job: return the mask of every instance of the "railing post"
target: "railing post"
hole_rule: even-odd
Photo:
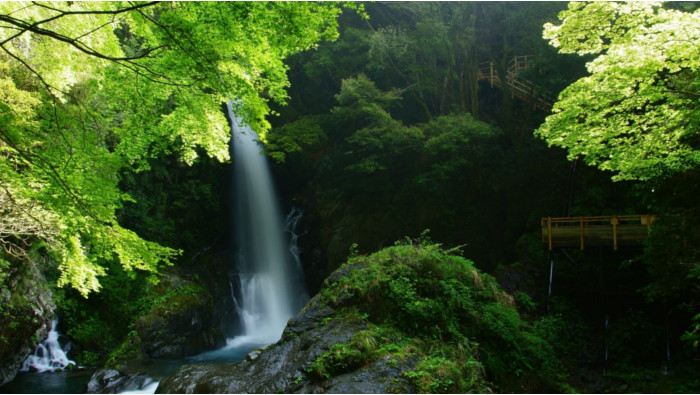
[[[548,239],[548,243],[549,251],[552,251],[552,230],[551,217],[548,217],[547,219]]]
[[[580,248],[582,252],[584,249],[584,231],[583,220],[583,216],[580,216]]]
[[[613,226],[613,236],[614,246],[614,250],[618,250],[618,245],[617,230],[618,220],[617,216],[612,216],[611,219],[611,223]]]

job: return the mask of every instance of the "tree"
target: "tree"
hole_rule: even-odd
[[[571,2],[568,9],[559,13],[560,25],[545,24],[544,35],[562,53],[592,54],[597,56],[586,65],[590,75],[575,82],[562,92],[550,115],[536,133],[550,144],[566,148],[570,159],[582,156],[587,163],[616,173],[613,178],[617,180],[633,179],[646,180],[677,174],[700,165],[699,137],[700,71],[700,11],[688,12],[663,7],[660,2],[595,2],[587,3]]]
[[[146,240],[118,224],[115,213],[129,197],[117,188],[123,169],[141,170],[148,167],[148,159],[162,153],[177,152],[185,163],[193,163],[202,147],[208,155],[221,161],[228,160],[228,126],[220,109],[223,101],[236,97],[235,110],[264,138],[270,101],[285,102],[288,83],[284,57],[312,47],[320,40],[337,38],[336,17],[342,9],[338,3],[248,2],[164,3],[70,2],[66,4],[33,2],[9,2],[0,4],[0,211],[3,217],[0,238],[6,254],[25,256],[28,249],[43,246],[62,272],[58,285],[72,285],[84,295],[99,289],[98,277],[105,274],[105,262],[116,261],[127,270],[139,269],[155,273],[162,264],[170,264],[178,252]]]

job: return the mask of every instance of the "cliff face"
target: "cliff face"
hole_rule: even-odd
[[[30,260],[16,261],[10,261],[2,260],[5,265],[3,269],[4,277],[0,281],[0,385],[13,380],[25,359],[32,353],[37,344],[45,338],[50,330],[55,308],[50,290],[46,285],[46,281],[38,265]]]

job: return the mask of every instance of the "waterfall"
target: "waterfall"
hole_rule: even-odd
[[[70,365],[77,365],[74,361],[68,359],[65,353],[58,342],[59,334],[57,330],[58,319],[52,320],[52,328],[48,334],[46,339],[36,347],[34,353],[25,360],[20,371],[25,372],[33,371],[40,372],[52,371],[63,369]]]
[[[293,300],[297,303],[293,306],[295,311],[301,310],[309,299],[307,291],[306,282],[303,276],[303,269],[300,257],[301,250],[298,246],[298,241],[299,235],[297,232],[297,227],[303,215],[303,210],[297,207],[292,207],[289,213],[286,217],[284,227],[284,231],[289,234],[289,252],[292,259],[293,266],[293,273],[295,276],[291,278],[293,287],[292,291],[298,296]]]
[[[255,132],[233,113],[231,101],[227,106],[229,118],[232,124],[232,155],[234,167],[234,234],[238,248],[237,264],[241,300],[237,301],[244,332],[242,337],[248,342],[266,344],[276,342],[280,337],[287,322],[299,309],[301,296],[293,282],[302,277],[298,270],[302,268],[290,259],[288,245],[285,241],[280,210],[277,206],[276,197],[266,156],[261,153],[261,148]]]

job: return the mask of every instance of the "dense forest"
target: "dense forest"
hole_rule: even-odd
[[[138,362],[190,356],[224,346],[243,325],[233,279],[241,274],[235,224],[242,216],[230,206],[235,197],[230,110],[256,133],[269,160],[282,212],[302,212],[294,237],[310,301],[281,337],[280,348],[313,333],[329,343],[292,359],[310,361],[264,387],[215,387],[214,372],[190,366],[190,377],[201,376],[199,392],[699,392],[700,322],[700,76],[700,7],[694,2],[0,2],[0,384],[9,383],[56,318],[71,360],[82,367],[124,370]],[[549,248],[542,236],[543,218],[646,215],[656,218],[645,239],[632,245],[581,245]],[[382,369],[401,369],[389,387],[339,387],[337,377],[382,363]],[[192,392],[169,377],[165,392]],[[335,315],[314,314],[329,308]]]

